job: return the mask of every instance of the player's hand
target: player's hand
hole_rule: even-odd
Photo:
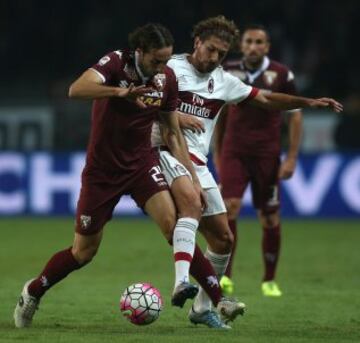
[[[179,117],[179,124],[181,129],[189,129],[194,133],[200,133],[205,132],[205,128],[203,122],[191,115],[183,114],[179,113],[178,119]]]
[[[315,108],[329,108],[334,111],[334,112],[339,113],[343,111],[343,105],[335,100],[331,98],[319,98],[317,99],[311,99],[309,105],[310,107]]]
[[[286,158],[282,163],[279,170],[279,174],[278,175],[279,179],[283,179],[285,180],[289,179],[293,176],[296,166],[296,159],[294,158]]]
[[[138,86],[134,86],[134,85],[132,82],[128,88],[119,88],[117,94],[118,97],[124,98],[130,101],[135,102],[138,107],[143,108],[147,108],[147,105],[139,98],[143,95],[154,91],[154,87],[147,87],[144,85]]]
[[[206,193],[201,186],[199,181],[195,181],[194,183],[194,187],[196,192],[200,197],[202,208],[203,212],[207,207],[208,205],[207,201],[207,197]]]

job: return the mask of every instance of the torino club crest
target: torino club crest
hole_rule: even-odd
[[[82,215],[81,214],[80,219],[81,228],[85,230],[86,229],[90,226],[91,222],[91,216],[86,215]]]
[[[164,74],[156,74],[153,79],[153,81],[154,85],[159,92],[164,90],[166,83],[166,75]]]
[[[271,86],[275,81],[278,75],[279,74],[275,71],[268,70],[270,71],[265,71],[263,77],[265,83],[269,86]]]

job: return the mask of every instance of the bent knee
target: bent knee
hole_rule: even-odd
[[[196,193],[194,190],[185,190],[181,195],[180,199],[178,201],[177,205],[179,213],[179,217],[189,217],[193,218],[200,219],[202,212],[202,206],[200,198]]]
[[[222,254],[226,254],[231,253],[234,242],[234,237],[230,229],[229,229],[219,234],[218,234],[214,240],[212,240],[211,244],[210,244],[213,250],[218,253]]]
[[[260,211],[260,215],[259,215],[262,226],[266,228],[271,228],[269,229],[276,227],[280,224],[280,219],[279,212],[271,213],[265,213],[262,211]]]
[[[230,229],[223,234],[223,240],[224,248],[225,250],[230,252],[232,250],[234,242],[234,236]]]

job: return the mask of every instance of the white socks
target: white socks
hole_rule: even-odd
[[[185,282],[189,282],[189,271],[191,262],[193,257],[195,246],[195,241],[196,231],[198,227],[199,223],[196,219],[187,217],[178,219],[174,230],[173,239],[173,250],[175,262],[175,287],[177,287],[180,283]]]
[[[210,262],[213,267],[216,274],[219,280],[221,279],[225,272],[230,259],[231,253],[224,255],[211,252],[208,247],[205,256]],[[195,312],[201,313],[211,309],[212,303],[206,292],[201,288],[200,288],[197,296],[194,301],[193,308]]]

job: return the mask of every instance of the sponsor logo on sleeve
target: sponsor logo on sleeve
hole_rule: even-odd
[[[109,56],[105,56],[101,58],[98,63],[101,67],[102,66],[109,62],[110,61],[110,57]]]

